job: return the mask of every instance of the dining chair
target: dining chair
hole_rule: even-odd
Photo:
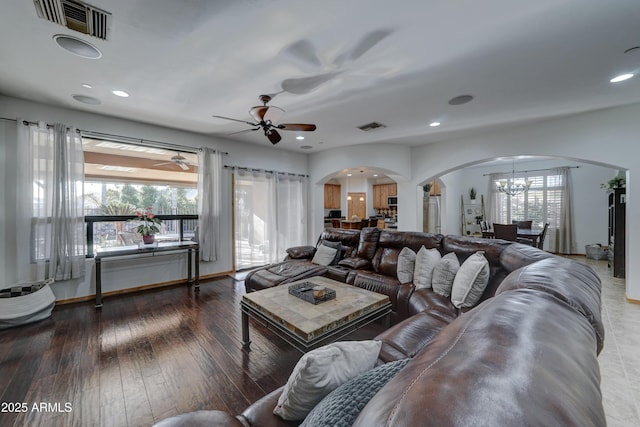
[[[531,220],[522,221],[516,220],[514,220],[513,219],[512,224],[516,224],[518,229],[532,229],[532,225],[533,221]]]
[[[548,221],[547,223],[545,223],[543,230],[538,240],[538,244],[537,247],[542,250],[543,248],[544,241],[546,236],[547,230],[550,224]]]
[[[511,241],[516,241],[517,237],[517,224],[500,224],[494,223],[493,225],[494,235],[496,239],[501,239]]]

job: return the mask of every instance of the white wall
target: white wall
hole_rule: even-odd
[[[605,182],[618,173],[616,169],[579,162],[561,159],[552,160],[524,161],[517,162],[515,166],[516,170],[529,170],[546,169],[563,166],[580,166],[571,169],[573,220],[576,238],[573,253],[585,254],[585,245],[595,243],[607,243],[608,212],[607,205],[607,192],[599,188],[600,184]],[[510,162],[508,165],[494,166],[477,165],[458,170],[444,175],[440,178],[447,183],[447,195],[458,202],[448,205],[452,217],[460,218],[460,195],[464,195],[466,203],[468,199],[468,191],[473,186],[477,191],[478,204],[482,194],[485,199],[485,207],[488,207],[489,179],[488,174],[498,172],[510,172],[512,167]],[[447,233],[458,234],[462,233],[460,220],[457,224],[453,224],[447,229]]]
[[[627,106],[614,108],[515,126],[491,132],[479,132],[473,135],[410,148],[392,144],[367,145],[366,150],[358,147],[348,147],[310,155],[310,173],[313,184],[341,169],[371,164],[398,173],[398,225],[400,230],[422,230],[422,202],[418,186],[431,179],[461,168],[496,158],[523,155],[548,156],[591,163],[627,171],[627,248],[626,277],[627,297],[640,301],[640,265],[629,262],[640,255],[640,220],[630,212],[640,211],[640,165],[637,160],[640,156],[640,119],[640,103]],[[450,231],[458,221],[448,209],[442,231]],[[322,203],[322,188],[312,191],[312,216],[315,207]],[[319,234],[322,222],[321,218],[310,218],[314,235]],[[446,203],[449,210],[460,200],[448,197]],[[595,189],[591,197],[600,193]]]
[[[224,164],[275,170],[303,174],[308,174],[308,156],[252,144],[245,144],[216,137],[182,131],[120,119],[46,105],[8,97],[0,96],[0,117],[17,118],[31,121],[60,122],[81,129],[177,144],[195,148],[206,146],[230,153],[223,160]],[[26,237],[16,233],[14,226],[17,214],[13,208],[19,205],[14,183],[18,168],[25,165],[16,165],[16,123],[8,121],[0,121],[0,165],[2,169],[0,184],[2,192],[2,237],[0,245],[0,258],[5,267],[1,269],[0,278],[6,285],[22,279],[18,276],[15,257],[18,240]],[[186,255],[170,255],[152,259],[136,260],[124,263],[105,262],[103,268],[103,292],[180,279],[186,276]],[[221,236],[222,245],[218,261],[209,263],[201,263],[201,275],[232,271],[232,227],[231,214],[232,202],[230,174],[227,169],[224,174],[223,212],[221,218]],[[95,294],[95,286],[93,260],[87,260],[87,275],[84,281],[71,281],[55,283],[53,290],[58,300]]]
[[[225,163],[310,174],[309,241],[314,241],[323,229],[323,185],[334,172],[349,168],[370,167],[382,169],[398,183],[398,224],[400,230],[422,230],[422,203],[420,186],[426,181],[464,167],[499,157],[523,155],[550,156],[626,170],[627,180],[627,297],[640,301],[640,265],[629,262],[640,255],[640,220],[630,212],[640,211],[640,145],[638,141],[640,134],[640,104],[632,105],[532,123],[416,147],[410,147],[389,143],[356,146],[304,155],[221,139],[75,111],[50,107],[40,104],[0,96],[0,117],[20,117],[30,120],[60,121],[84,129],[177,143],[193,147],[209,146],[230,152]],[[5,131],[0,133],[4,147],[0,154],[5,177],[3,190],[5,207],[13,206],[10,193],[14,165],[11,161],[11,131],[7,131],[5,123]],[[459,226],[459,217],[452,214],[460,197],[446,196],[442,231],[447,233]],[[159,273],[161,280],[157,280],[153,269],[132,269],[117,276],[124,280],[132,278],[143,283],[168,280]],[[6,268],[10,270],[10,253],[16,240],[10,236],[12,217],[11,212],[7,212],[4,232],[7,243],[0,247]],[[221,260],[203,268],[203,274],[229,270],[231,266],[231,244]],[[230,218],[231,196],[224,194],[228,204],[221,228],[225,231],[224,241],[230,242],[231,225]],[[82,290],[61,284],[57,291],[67,296],[89,294],[92,285],[85,284]],[[600,189],[591,192],[591,197],[601,196]],[[444,182],[446,187],[456,187],[454,182]]]

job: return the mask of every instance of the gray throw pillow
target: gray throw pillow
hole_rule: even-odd
[[[443,256],[434,268],[432,276],[432,285],[433,291],[445,297],[450,297],[452,288],[456,274],[460,268],[460,264],[455,253],[451,252]]]
[[[397,266],[397,276],[398,280],[402,283],[412,283],[415,266],[416,253],[411,249],[405,246],[401,251],[398,257]]]
[[[342,252],[342,243],[338,241],[339,242],[330,241],[326,240],[322,240],[321,243],[323,245],[337,250],[334,258],[329,265],[337,265],[341,258]]]
[[[413,275],[413,282],[417,289],[430,288],[432,287],[432,280],[433,270],[440,260],[441,256],[440,252],[436,249],[427,249],[423,245],[416,254],[415,263],[415,267]]]
[[[349,380],[373,368],[378,358],[381,346],[381,341],[365,340],[367,341],[342,341],[330,344],[311,351],[302,356],[294,368],[279,398],[273,413],[286,420],[302,420],[329,393]]]
[[[455,277],[451,292],[451,301],[456,308],[469,308],[474,306],[480,299],[488,283],[490,272],[488,261],[484,256],[484,252],[480,251],[472,255],[461,265],[459,270]]]
[[[313,258],[312,263],[320,265],[326,266],[330,265],[333,261],[336,255],[337,249],[333,248],[323,245],[319,245]]]
[[[371,399],[397,372],[403,368],[410,359],[404,359],[384,364],[370,370],[348,381],[331,392],[312,410],[301,425],[301,427],[347,427],[352,425],[362,410]]]

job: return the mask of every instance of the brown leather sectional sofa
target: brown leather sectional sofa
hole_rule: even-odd
[[[603,347],[604,333],[600,315],[600,280],[589,266],[555,256],[529,246],[504,241],[421,233],[388,231],[371,228],[360,230],[326,229],[320,238],[343,242],[343,265],[324,267],[309,263],[314,247],[302,247],[291,250],[287,261],[253,272],[246,279],[247,290],[252,291],[319,274],[325,275],[390,296],[394,306],[396,324],[375,338],[383,342],[379,358],[380,363],[411,357],[411,361],[377,393],[359,414],[354,426],[606,426],[602,402],[597,356]],[[416,290],[413,284],[400,284],[394,274],[399,251],[406,245],[416,251],[422,246],[438,248],[442,254],[455,252],[461,262],[479,250],[484,251],[490,266],[490,280],[479,304],[464,313],[453,306],[449,300],[427,289]],[[160,425],[296,426],[298,422],[287,422],[272,413],[281,392],[281,387],[256,402],[236,417],[222,411],[201,411],[164,420]]]

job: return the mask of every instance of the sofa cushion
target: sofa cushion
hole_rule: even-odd
[[[406,365],[409,359],[403,359],[380,365],[346,382],[328,394],[309,414],[300,427],[323,427],[350,426],[369,401],[394,375]]]
[[[381,345],[381,341],[348,341],[338,342],[321,347],[303,355],[294,368],[285,386],[273,412],[286,420],[301,420],[331,391],[350,379],[374,367],[378,358]]]
[[[460,267],[455,277],[451,292],[451,302],[458,308],[466,308],[473,307],[480,299],[489,280],[489,264],[482,251],[480,251],[469,257]]]
[[[435,292],[443,296],[448,297],[451,295],[451,291],[455,277],[460,267],[460,264],[455,253],[452,252],[442,257],[434,269],[432,279],[432,287]]]
[[[360,235],[357,252],[357,257],[362,258],[369,260],[372,260],[376,250],[380,233],[380,229],[373,227],[364,228],[360,231]]]
[[[290,259],[311,259],[315,253],[316,249],[314,246],[310,246],[299,246],[293,247],[286,249],[286,251]]]
[[[417,289],[426,288],[432,288],[432,277],[435,266],[437,265],[441,258],[440,252],[436,248],[428,249],[422,246],[416,255],[415,263],[415,267],[413,275],[413,282]]]
[[[333,248],[322,244],[319,245],[313,258],[312,263],[320,265],[327,266],[331,264],[334,260],[339,249]]]
[[[416,257],[416,253],[408,247],[404,247],[400,252],[398,256],[397,267],[397,277],[400,283],[412,283],[414,278],[414,274]]]

